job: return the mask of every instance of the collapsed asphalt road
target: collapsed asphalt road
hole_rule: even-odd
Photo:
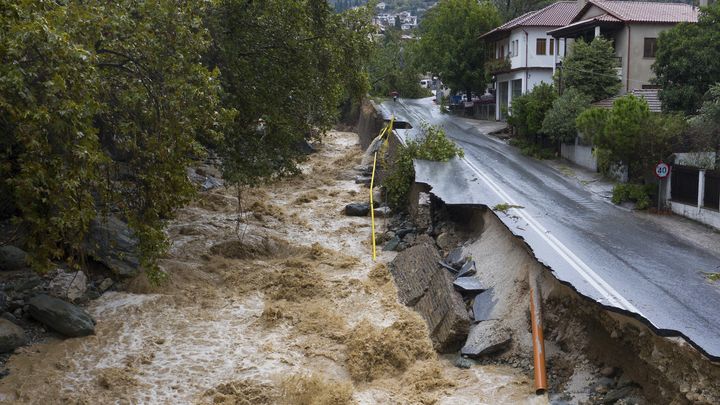
[[[512,232],[526,241],[539,261],[549,267],[560,281],[568,284],[585,296],[612,310],[628,313],[647,324],[662,336],[681,336],[714,361],[720,358],[720,290],[705,279],[703,272],[717,271],[720,266],[720,252],[675,235],[641,215],[621,209],[539,161],[522,155],[514,148],[449,115],[442,114],[430,99],[385,102],[382,106],[384,115],[393,114],[419,128],[422,122],[442,126],[450,137],[465,150],[465,157],[446,164],[422,162],[417,167],[416,181],[429,184],[434,194],[450,205],[479,204],[494,207],[499,204],[509,205],[508,209],[495,212]],[[397,130],[401,137],[413,137],[416,130]]]

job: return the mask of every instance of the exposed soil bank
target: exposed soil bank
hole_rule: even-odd
[[[477,279],[493,291],[496,301],[491,314],[491,319],[500,319],[512,332],[512,346],[499,356],[484,359],[483,363],[508,364],[531,373],[532,345],[530,327],[528,277],[538,277],[544,304],[544,330],[551,390],[550,397],[555,401],[575,403],[720,403],[720,365],[710,361],[680,338],[666,338],[655,335],[649,328],[632,318],[605,310],[595,302],[580,296],[571,288],[557,281],[549,270],[535,260],[528,246],[509,231],[498,218],[504,212],[494,212],[483,207],[449,207],[433,198],[432,232],[447,252],[458,246],[462,246],[464,256],[471,256],[477,264]]]
[[[354,183],[354,167],[361,159],[357,135],[350,133],[331,133],[306,165],[302,176],[243,194],[244,222],[236,227],[236,190],[218,189],[202,194],[193,205],[181,211],[168,230],[173,247],[161,266],[172,276],[168,285],[152,288],[142,276],[130,283],[129,291],[108,293],[88,306],[97,323],[95,336],[62,340],[55,339],[21,349],[6,363],[11,373],[0,381],[0,402],[42,404],[151,403],[306,404],[409,404],[426,403],[455,404],[539,402],[525,373],[508,366],[471,364],[468,370],[453,366],[457,356],[439,357],[434,353],[423,321],[416,313],[399,304],[385,264],[394,258],[394,252],[381,252],[377,263],[372,263],[369,253],[370,218],[345,217],[340,213],[346,203],[366,200],[367,189]]]

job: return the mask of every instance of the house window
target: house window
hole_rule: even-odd
[[[555,39],[553,38],[554,39],[550,39],[549,46],[549,55],[554,55],[555,51]]]
[[[545,55],[546,53],[546,39],[542,38],[543,39],[537,39],[536,46],[536,54],[539,55]]]
[[[657,46],[656,41],[658,40],[655,38],[645,38],[644,41],[644,57],[647,58],[655,58],[656,54]]]

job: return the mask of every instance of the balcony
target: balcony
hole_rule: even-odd
[[[511,62],[509,58],[502,59],[492,59],[485,63],[485,70],[490,74],[494,75],[510,71],[512,67]]]

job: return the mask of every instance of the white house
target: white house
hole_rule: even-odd
[[[559,41],[547,34],[547,31],[569,24],[578,11],[576,1],[559,1],[540,10],[527,13],[508,22],[484,34],[480,38],[490,45],[495,60],[489,63],[490,72],[495,75],[496,89],[496,119],[500,120],[506,118],[502,115],[512,103],[512,99],[531,90],[541,82],[552,83],[555,65],[558,58],[564,56],[566,47],[563,39]]]

